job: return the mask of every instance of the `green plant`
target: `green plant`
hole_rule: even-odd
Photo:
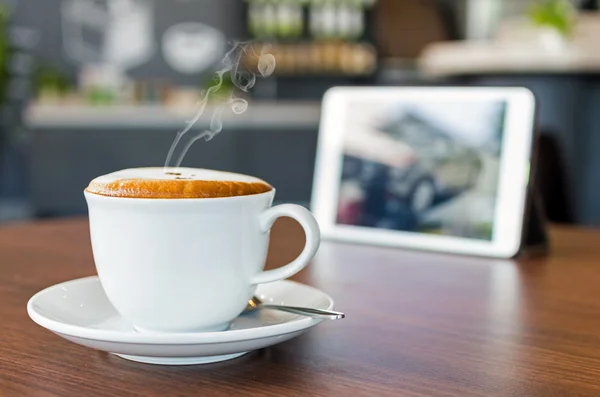
[[[539,26],[554,28],[564,36],[568,36],[571,32],[574,26],[575,8],[570,0],[537,0],[531,7],[529,15],[533,23]]]
[[[7,66],[9,54],[7,25],[8,13],[6,6],[0,4],[0,103],[4,103],[6,92],[6,88],[8,80]]]
[[[202,85],[202,91],[206,93],[212,87],[219,87],[211,90],[209,100],[217,102],[228,100],[235,88],[235,86],[231,80],[231,72],[227,72],[222,75],[222,81],[214,74],[205,80]]]
[[[62,95],[74,87],[63,75],[54,68],[46,66],[40,66],[36,72],[35,79],[35,87],[38,94],[44,91],[51,91]]]

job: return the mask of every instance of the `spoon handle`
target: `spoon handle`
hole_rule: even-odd
[[[332,311],[308,308],[289,306],[273,305],[263,304],[259,307],[266,309],[278,310],[301,315],[317,318],[333,320],[341,319],[345,318],[345,314],[341,312]]]

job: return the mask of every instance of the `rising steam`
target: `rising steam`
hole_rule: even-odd
[[[194,125],[202,116],[208,104],[214,95],[222,86],[226,75],[229,71],[231,82],[240,90],[247,92],[255,85],[257,76],[265,78],[269,76],[274,72],[276,65],[275,57],[271,54],[267,53],[269,46],[264,44],[259,55],[256,53],[253,44],[249,42],[235,42],[231,49],[226,53],[222,61],[223,68],[215,72],[215,84],[202,93],[202,98],[199,103],[199,108],[194,117],[187,122],[185,127],[177,134],[167,156],[165,167],[179,167],[185,155],[194,142],[202,138],[209,141],[223,129],[222,116],[225,107],[229,108],[236,114],[243,114],[247,109],[249,104],[246,100],[234,96],[235,89],[232,89],[226,102],[216,107],[212,115],[209,128],[199,132],[191,131]],[[240,67],[243,55],[250,55],[258,58],[257,67],[258,74]]]

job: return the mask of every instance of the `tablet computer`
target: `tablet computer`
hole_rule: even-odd
[[[535,98],[528,89],[513,87],[427,87],[409,88],[387,87],[335,87],[326,92],[323,102],[311,207],[321,227],[324,238],[416,249],[507,258],[515,256],[521,248],[526,208],[529,197],[530,164],[532,160],[535,116]]]

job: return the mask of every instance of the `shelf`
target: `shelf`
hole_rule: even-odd
[[[534,47],[501,45],[490,43],[471,43],[460,42],[456,43],[440,43],[430,46],[423,54],[420,60],[421,73],[429,77],[445,77],[458,75],[540,73],[553,74],[588,73],[600,73],[600,55],[589,48],[582,48],[582,46],[574,46],[567,48],[562,52],[556,52],[544,51]]]
[[[57,128],[66,129],[115,128],[139,128],[176,129],[184,127],[187,120],[193,117],[196,109],[188,108],[184,111],[160,106],[116,106],[112,107],[30,105],[25,112],[25,122],[28,127],[35,129]],[[284,131],[288,129],[313,129],[318,127],[320,116],[320,102],[316,101],[296,102],[261,102],[250,102],[247,112],[237,115],[227,109],[223,113],[223,119],[224,128],[231,129],[280,129]],[[214,108],[208,107],[194,128],[206,128],[209,124]]]
[[[439,42],[430,45],[422,52],[419,63],[422,73],[432,77],[446,77],[462,75],[509,74],[600,74],[600,54],[597,50],[597,38],[600,34],[600,13],[580,13],[577,18],[577,22],[568,40],[550,30],[538,28],[522,17],[507,19],[501,23],[493,40],[475,41]]]

